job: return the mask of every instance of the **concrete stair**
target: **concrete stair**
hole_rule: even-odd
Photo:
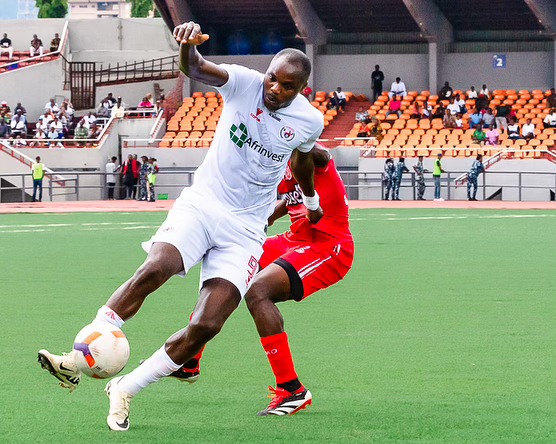
[[[352,128],[355,122],[355,115],[362,106],[364,110],[368,110],[370,106],[370,102],[356,101],[352,99],[347,103],[344,113],[339,113],[330,124],[326,127],[321,136],[321,139],[326,139],[345,138]],[[338,144],[342,143],[338,140]],[[331,145],[327,142],[327,146]]]

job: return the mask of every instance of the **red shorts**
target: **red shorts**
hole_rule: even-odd
[[[295,287],[294,282],[292,282],[292,298],[299,301],[316,292],[326,288],[342,280],[351,268],[353,261],[354,245],[352,241],[327,241],[311,243],[293,240],[285,235],[281,234],[267,239],[263,247],[264,251],[259,263],[264,268],[275,261],[286,269],[289,275],[289,269],[293,268],[301,280],[302,286],[301,290],[294,291]],[[290,282],[293,278],[290,274]]]

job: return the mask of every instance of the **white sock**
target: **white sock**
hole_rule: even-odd
[[[165,345],[158,350],[149,358],[133,371],[122,378],[118,384],[118,389],[131,395],[134,396],[149,385],[179,369],[181,365],[176,364],[169,356],[165,350]]]
[[[103,305],[98,311],[93,323],[98,322],[107,322],[119,328],[123,326],[124,322],[117,313],[107,306]]]

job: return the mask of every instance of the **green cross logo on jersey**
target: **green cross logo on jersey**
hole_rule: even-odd
[[[248,138],[248,131],[246,125],[240,122],[239,127],[234,124],[231,125],[230,130],[230,137],[233,143],[237,145],[239,149],[242,148],[245,142]]]

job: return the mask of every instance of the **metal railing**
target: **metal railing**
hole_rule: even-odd
[[[108,186],[106,182],[106,173],[96,172],[62,171],[63,172],[52,172],[50,177],[45,178],[46,200],[59,200],[58,197],[67,196],[64,200],[102,200],[108,197]],[[498,189],[509,191],[516,190],[517,201],[522,201],[525,190],[540,190],[556,192],[556,172],[538,172],[503,171],[486,173],[480,176],[479,195],[486,199]],[[385,190],[382,171],[349,171],[340,169],[349,198],[353,200],[379,200],[384,196]],[[156,189],[157,193],[178,195],[182,188],[190,186],[193,182],[194,169],[171,169],[165,170],[163,165],[158,175]],[[0,174],[0,178],[10,182],[17,178],[21,180],[22,186],[17,188],[21,194],[21,202],[28,200],[33,188],[33,180],[29,173],[13,173],[9,174]],[[462,188],[456,185],[454,181],[463,171],[450,171],[441,177],[441,189],[443,197],[451,201]],[[412,199],[416,199],[416,177],[414,172],[404,174],[400,189],[407,200],[408,192]],[[122,175],[117,175],[115,199],[125,198],[125,188]],[[431,175],[427,174],[425,180],[428,190],[434,188]],[[0,186],[0,198],[7,189],[13,192],[14,187]],[[63,177],[65,187],[61,187],[53,177]],[[461,200],[465,198],[462,190],[459,192]],[[550,200],[548,198],[535,200]]]

